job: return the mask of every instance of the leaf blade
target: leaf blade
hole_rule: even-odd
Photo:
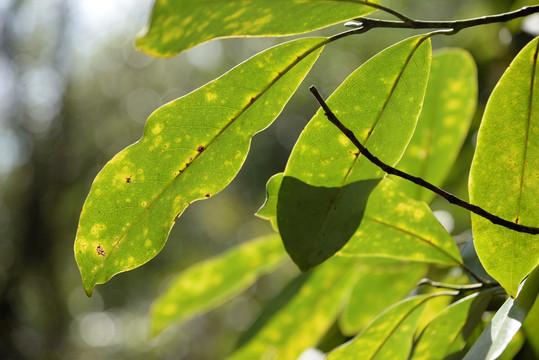
[[[306,38],[282,44],[262,52],[205,86],[158,109],[148,119],[142,139],[116,155],[96,177],[82,211],[74,247],[75,255],[87,294],[90,295],[94,286],[107,281],[116,274],[138,267],[153,258],[163,247],[176,218],[192,202],[212,196],[231,182],[243,164],[253,135],[267,127],[277,116],[316,60],[326,42],[327,38]]]
[[[137,39],[136,44],[139,49],[153,56],[168,57],[212,39],[231,37],[289,35],[303,33],[368,14],[376,10],[370,6],[362,4],[362,1],[333,1],[329,0],[311,1],[273,0],[269,1],[229,0],[214,1],[208,0],[157,0],[154,5],[149,27],[146,33]],[[369,2],[377,4],[377,0]],[[301,12],[301,20],[297,17]]]
[[[463,49],[450,49],[437,50],[433,55],[432,65],[422,110],[413,136],[402,158],[397,166],[400,170],[422,178],[437,186],[441,186],[455,160],[468,132],[475,111],[477,100],[477,71],[475,63],[470,54]],[[430,191],[401,178],[392,177],[395,181],[407,195],[417,200],[422,200],[428,203],[436,196]]]
[[[495,359],[501,355],[521,326],[528,313],[532,307],[539,293],[539,267],[537,267],[521,285],[518,294],[515,298],[508,298],[496,313],[490,322],[463,360],[484,359],[488,360]]]
[[[258,238],[238,246],[221,255],[189,267],[178,275],[158,298],[154,300],[151,309],[152,335],[156,335],[169,326],[185,321],[195,316],[206,312],[220,305],[245,289],[250,285],[260,276],[273,270],[287,258],[279,236],[274,234],[262,238]]]
[[[354,262],[350,259],[334,258],[313,271],[300,290],[291,301],[268,321],[264,327],[260,330],[242,347],[229,358],[234,360],[247,359],[274,358],[295,359],[306,349],[316,344],[333,323],[349,293],[355,279],[355,269]]]
[[[480,128],[469,180],[470,200],[475,204],[505,219],[529,226],[539,226],[539,214],[537,210],[537,195],[539,191],[539,115],[539,75],[537,59],[539,51],[539,38],[536,38],[523,48],[513,61],[500,80],[489,99]],[[537,245],[537,236],[520,233],[493,224],[481,217],[472,214],[472,227],[477,253],[487,272],[499,282],[511,296],[515,296],[520,283],[539,262],[539,249]]]
[[[325,118],[323,112],[319,111],[305,128],[293,149],[286,167],[283,182],[280,188],[277,206],[277,222],[286,249],[296,264],[303,270],[307,270],[331,256],[342,247],[357,228],[364,214],[366,198],[379,180],[384,177],[383,171],[364,158],[345,136]],[[347,78],[327,101],[329,106],[343,124],[352,130],[368,149],[387,163],[394,165],[401,156],[414,130],[426,87],[428,71],[430,67],[430,39],[428,35],[407,39],[383,51],[364,64]],[[304,224],[310,222],[316,225],[307,227],[297,227],[296,223]],[[317,196],[321,197],[319,203],[315,204]],[[310,206],[302,206],[303,202],[308,202]]]

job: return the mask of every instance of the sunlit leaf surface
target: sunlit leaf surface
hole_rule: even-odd
[[[440,187],[454,163],[468,132],[469,127],[474,114],[477,100],[477,70],[473,59],[470,54],[461,49],[445,49],[434,53],[424,102],[415,132],[402,158],[398,163],[397,168],[413,175],[420,177]],[[394,176],[393,178],[407,195],[415,199],[429,202],[435,197],[434,193],[411,182]]]
[[[539,227],[539,75],[537,58],[539,50],[539,38],[536,38],[521,51],[504,74],[494,90],[488,102],[478,135],[477,146],[471,170],[469,184],[470,198],[473,203],[503,218],[523,225]],[[472,215],[472,225],[476,251],[487,272],[501,284],[511,296],[515,296],[520,283],[539,262],[539,236],[519,233],[491,223],[482,217]]]
[[[364,217],[358,229],[345,247],[337,253],[337,255],[348,256],[378,256],[404,260],[435,263],[450,266],[459,266],[462,262],[458,249],[452,238],[436,219],[428,206],[423,202],[412,200],[404,195],[393,181],[387,178],[371,193]]]
[[[374,187],[384,175],[383,171],[363,157],[345,135],[326,119],[323,111],[319,111],[304,129],[291,154],[279,193],[277,205],[277,218],[279,230],[288,253],[301,270],[306,270],[322,262],[341,248],[355,232],[363,216],[367,198]],[[343,124],[353,131],[359,140],[373,153],[389,164],[394,164],[400,159],[414,130],[425,92],[431,59],[430,40],[428,36],[420,36],[405,40],[381,52],[349,76],[326,102]]]
[[[354,282],[357,268],[353,259],[333,258],[315,270],[303,285],[297,294],[278,312],[242,347],[232,355],[231,359],[296,359],[307,348],[315,346],[335,320],[349,294]]]
[[[387,308],[401,300],[411,293],[419,281],[425,274],[427,270],[427,266],[423,264],[398,262],[393,260],[383,259],[378,259],[381,263],[369,265],[360,265],[358,279],[354,287],[349,300],[344,310],[339,319],[339,324],[342,332],[346,335],[355,335],[366,325]]]
[[[154,301],[152,308],[152,331],[155,335],[172,324],[187,320],[194,316],[215,308],[249,286],[261,275],[272,270],[287,257],[278,234],[270,236],[250,241],[235,248],[222,255],[197,264],[187,269],[174,279],[163,294]]]
[[[407,359],[412,346],[413,337],[418,319],[426,302],[434,296],[440,295],[421,295],[404,300],[394,305],[379,316],[361,333],[356,337],[347,343],[329,353],[327,360],[360,359],[364,360],[379,359],[395,359],[393,360]]]
[[[140,37],[137,41],[137,46],[142,50],[154,56],[171,56],[208,40],[225,37],[283,35],[303,33],[371,13],[377,9],[364,3],[379,3],[379,0],[370,0],[366,1],[356,0],[338,1],[332,0],[238,0],[157,0],[154,5],[149,28],[144,36]]]
[[[115,274],[138,267],[151,259],[162,249],[175,219],[193,201],[208,198],[220,191],[234,178],[245,160],[252,136],[266,127],[275,119],[314,63],[327,39],[323,38],[307,38],[286,43],[267,50],[255,56],[214,81],[193,92],[158,109],[148,119],[142,139],[115,156],[97,175],[82,211],[75,243],[75,254],[86,292],[90,295],[95,284],[106,282]]]
[[[414,350],[411,359],[416,360],[423,359],[428,360],[445,359],[450,353],[450,348],[456,341],[465,340],[469,334],[463,334],[462,329],[469,323],[471,328],[479,323],[481,316],[488,304],[492,295],[492,291],[487,291],[470,295],[454,303],[443,311],[425,328],[420,337],[414,346]]]
[[[463,359],[465,360],[474,360],[478,359],[493,360],[498,358],[505,350],[521,326],[528,313],[539,295],[539,267],[537,267],[521,285],[518,294],[515,298],[508,298],[505,302],[499,309],[473,346]],[[537,330],[537,323],[534,328]]]

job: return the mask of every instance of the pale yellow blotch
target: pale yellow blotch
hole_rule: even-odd
[[[461,91],[463,86],[463,84],[461,81],[457,80],[452,80],[449,86],[449,88],[450,90],[457,93]]]
[[[125,201],[126,203],[130,203],[131,201],[131,199],[130,198],[126,198]]]
[[[237,18],[241,16],[247,10],[246,8],[242,8],[240,9],[234,13],[224,18],[224,22],[229,22],[229,21]]]
[[[160,133],[161,132],[163,128],[163,124],[159,123],[157,123],[157,125],[156,123],[152,129],[152,133],[156,135]]]
[[[449,127],[450,127],[454,126],[457,122],[458,121],[456,117],[454,116],[448,116],[444,118],[443,122],[444,126]]]
[[[135,259],[133,258],[135,257],[131,256],[128,258],[128,263],[131,264],[133,263]]]
[[[267,15],[259,18],[248,25],[250,25],[249,27],[254,29],[257,30],[271,21],[273,17],[271,14],[269,14]]]
[[[444,106],[446,110],[452,111],[463,107],[463,103],[461,100],[453,98],[445,102],[445,106]]]
[[[413,214],[414,218],[418,220],[422,219],[425,215],[425,211],[424,211],[420,209],[416,209]]]
[[[97,239],[99,237],[99,233],[105,229],[106,229],[106,226],[103,224],[96,224],[92,227],[91,232]]]
[[[349,140],[345,135],[341,134],[340,134],[338,138],[338,141],[344,146],[348,146],[349,144]]]
[[[175,314],[177,311],[177,307],[176,305],[172,303],[168,303],[167,305],[161,308],[161,311],[162,315],[169,316]]]
[[[152,243],[150,240],[146,240],[145,242],[145,246],[148,247],[149,247],[153,244]]]
[[[217,98],[217,94],[215,93],[209,92],[207,93],[206,94],[206,98],[208,101],[212,101],[216,99]]]
[[[95,191],[95,195],[99,195],[98,196],[102,194],[102,190],[100,189],[96,189]]]

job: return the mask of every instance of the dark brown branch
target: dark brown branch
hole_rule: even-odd
[[[425,21],[412,19],[394,10],[383,7],[376,4],[370,4],[368,5],[398,17],[402,21],[393,21],[368,18],[359,18],[355,21],[346,23],[345,25],[360,28],[364,32],[374,28],[398,28],[421,29],[450,29],[452,34],[456,33],[463,29],[476,26],[494,23],[505,22],[539,12],[539,5],[527,6],[511,12],[468,19],[448,21]]]
[[[441,196],[451,203],[468,210],[488,220],[497,225],[499,225],[515,231],[534,235],[539,234],[539,228],[522,225],[508,220],[503,219],[491,213],[476,205],[469,203],[442,189],[430,183],[419,177],[414,176],[397,169],[383,162],[371,153],[366,147],[361,144],[352,131],[345,127],[338,119],[328,106],[315,87],[311,85],[310,90],[313,94],[325,112],[326,117],[332,123],[359,149],[360,153],[364,156],[371,162],[388,174],[394,175],[410,181],[435,193]]]

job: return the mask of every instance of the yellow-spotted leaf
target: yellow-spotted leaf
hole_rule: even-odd
[[[360,265],[358,279],[354,287],[349,300],[344,310],[339,319],[340,328],[344,335],[355,335],[377,316],[390,306],[405,298],[414,289],[421,278],[424,277],[427,270],[427,266],[423,264],[399,262],[388,259],[378,259],[378,264]]]
[[[453,351],[461,349],[454,349],[453,344],[458,341],[463,344],[465,344],[466,337],[471,334],[462,332],[465,327],[471,330],[480,322],[481,316],[486,308],[492,296],[491,290],[470,295],[452,304],[441,312],[423,331],[415,344],[411,360],[431,360],[444,359],[451,354],[450,349]]]
[[[152,333],[157,334],[170,325],[188,320],[194,316],[204,313],[220,305],[252,284],[259,276],[272,270],[282,262],[287,257],[279,235],[271,235],[242,244],[222,255],[195,265],[185,270],[172,281],[163,294],[154,301],[151,312],[152,326]]]
[[[348,243],[337,255],[346,256],[375,256],[412,261],[434,263],[446,266],[460,266],[462,262],[459,251],[452,238],[437,220],[430,209],[424,202],[413,200],[405,196],[394,182],[387,178],[371,193],[362,223]]]
[[[312,273],[293,298],[264,325],[247,343],[230,357],[235,360],[268,359],[296,359],[305,349],[315,346],[334,322],[344,302],[348,297],[356,275],[356,268],[354,259],[334,258],[318,268]]]
[[[288,35],[303,33],[368,14],[377,9],[369,4],[377,5],[379,0],[350,0],[346,1],[324,0],[270,0],[156,0],[154,5],[149,27],[144,35],[137,40],[138,48],[154,56],[169,57],[209,40],[228,37]]]
[[[176,218],[191,202],[211,197],[231,182],[241,167],[246,157],[253,135],[267,127],[277,116],[316,60],[327,38],[306,38],[285,43],[262,52],[236,67],[221,77],[193,92],[159,108],[148,119],[143,136],[139,141],[117,154],[97,175],[82,210],[75,242],[74,250],[86,292],[90,295],[95,284],[107,282],[115,274],[138,267],[153,258],[163,247]]]
[[[469,185],[471,202],[500,217],[521,224],[539,228],[539,65],[537,60],[539,52],[539,38],[536,38],[523,48],[513,61],[502,77],[491,95],[486,108],[479,131],[476,149],[470,174]],[[472,215],[472,226],[476,251],[486,271],[502,285],[511,296],[515,296],[520,283],[539,262],[539,236],[520,233],[504,228],[476,215]]]
[[[401,170],[422,178],[440,187],[454,163],[468,132],[469,127],[474,114],[477,101],[477,70],[473,59],[469,53],[461,49],[445,49],[434,53],[424,102],[415,132],[404,154],[397,167]],[[434,198],[434,193],[411,182],[397,177],[393,177],[405,193],[415,199],[429,202]]]
[[[385,311],[381,314],[362,332],[358,336],[334,350],[328,354],[327,360],[351,360],[360,359],[364,360],[381,359],[403,360],[407,359],[411,350],[413,338],[419,317],[427,301],[436,296],[443,296],[439,292],[438,294],[424,295],[417,296],[401,301]]]
[[[277,204],[277,219],[279,230],[288,253],[301,270],[307,270],[321,263],[343,247],[356,230],[363,217],[367,200],[372,190],[384,175],[383,171],[359,154],[357,148],[319,111],[311,120],[300,136],[290,156],[279,192]],[[383,51],[365,63],[345,80],[326,102],[343,124],[353,131],[359,140],[373,153],[387,163],[393,165],[400,159],[414,131],[424,97],[431,60],[431,48],[429,34],[405,40]]]

